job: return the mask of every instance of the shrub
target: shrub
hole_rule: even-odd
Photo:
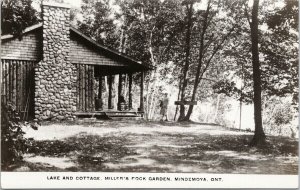
[[[9,103],[7,105],[2,103],[1,118],[1,163],[2,169],[6,168],[10,165],[22,160],[22,155],[26,149],[26,140],[23,135],[25,134],[22,130],[21,126],[23,125],[21,121],[19,112],[16,110],[15,106]]]
[[[295,136],[296,128],[293,123],[295,111],[292,107],[292,106],[291,102],[285,99],[272,99],[268,101],[268,104],[264,111],[264,115],[268,117],[264,117],[264,128],[266,133],[273,135],[278,135],[294,137]]]

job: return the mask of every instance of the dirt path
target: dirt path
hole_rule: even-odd
[[[184,123],[185,124],[172,123],[124,121],[125,122],[107,121],[96,123],[71,125],[69,124],[51,124],[40,127],[37,131],[27,129],[26,137],[35,139],[32,143],[32,147],[24,158],[25,162],[22,167],[15,170],[20,171],[107,171],[130,172],[187,172],[210,173],[238,173],[261,174],[297,174],[298,164],[298,142],[287,138],[271,137],[268,138],[268,145],[259,149],[252,148],[247,145],[253,133],[240,132],[229,130],[220,126],[214,126]]]

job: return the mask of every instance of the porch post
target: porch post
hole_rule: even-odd
[[[112,77],[113,79],[112,75],[109,75],[108,79],[110,80],[108,80],[109,84],[109,88],[108,101],[108,109],[113,109],[112,104]]]
[[[99,83],[98,94],[98,99],[102,99],[102,76],[100,75],[99,79]]]
[[[142,70],[141,74],[141,78],[140,89],[140,111],[144,111],[144,102],[143,98],[144,94],[144,73]]]
[[[132,108],[132,73],[129,73],[129,89],[128,94],[129,96],[128,105],[130,111]]]
[[[118,89],[118,105],[117,103],[118,107],[118,110],[120,110],[120,97],[122,94],[122,74],[119,74],[119,78]]]
[[[102,87],[103,89],[102,84],[103,81],[102,80],[103,78],[101,74],[99,77],[99,81],[98,96],[98,101],[100,101],[99,109],[102,110],[103,108],[102,93]]]

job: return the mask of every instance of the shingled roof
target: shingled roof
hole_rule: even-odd
[[[95,49],[97,49],[102,52],[103,52],[112,59],[119,61],[123,63],[128,64],[128,66],[133,66],[138,68],[142,70],[149,70],[154,68],[153,66],[149,65],[145,65],[138,61],[123,53],[121,53],[115,50],[105,46],[98,43],[94,40],[81,32],[77,29],[71,25],[70,30],[70,34],[72,35],[74,34],[78,38],[82,40],[87,44]],[[42,23],[39,23],[32,26],[25,28],[22,34],[24,34],[35,31],[35,30],[42,29],[43,25]],[[1,37],[1,41],[3,40],[7,40],[15,38],[16,36],[9,34],[7,35],[2,35]]]

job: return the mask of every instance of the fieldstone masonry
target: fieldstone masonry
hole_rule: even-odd
[[[73,119],[73,114],[76,110],[76,79],[77,81],[76,67],[70,61],[69,55],[70,49],[70,10],[67,4],[48,2],[43,2],[42,8],[43,30],[43,58],[41,62],[39,62],[36,68],[35,80],[36,84],[35,91],[35,117],[40,120],[51,119],[57,120],[68,119]]]

